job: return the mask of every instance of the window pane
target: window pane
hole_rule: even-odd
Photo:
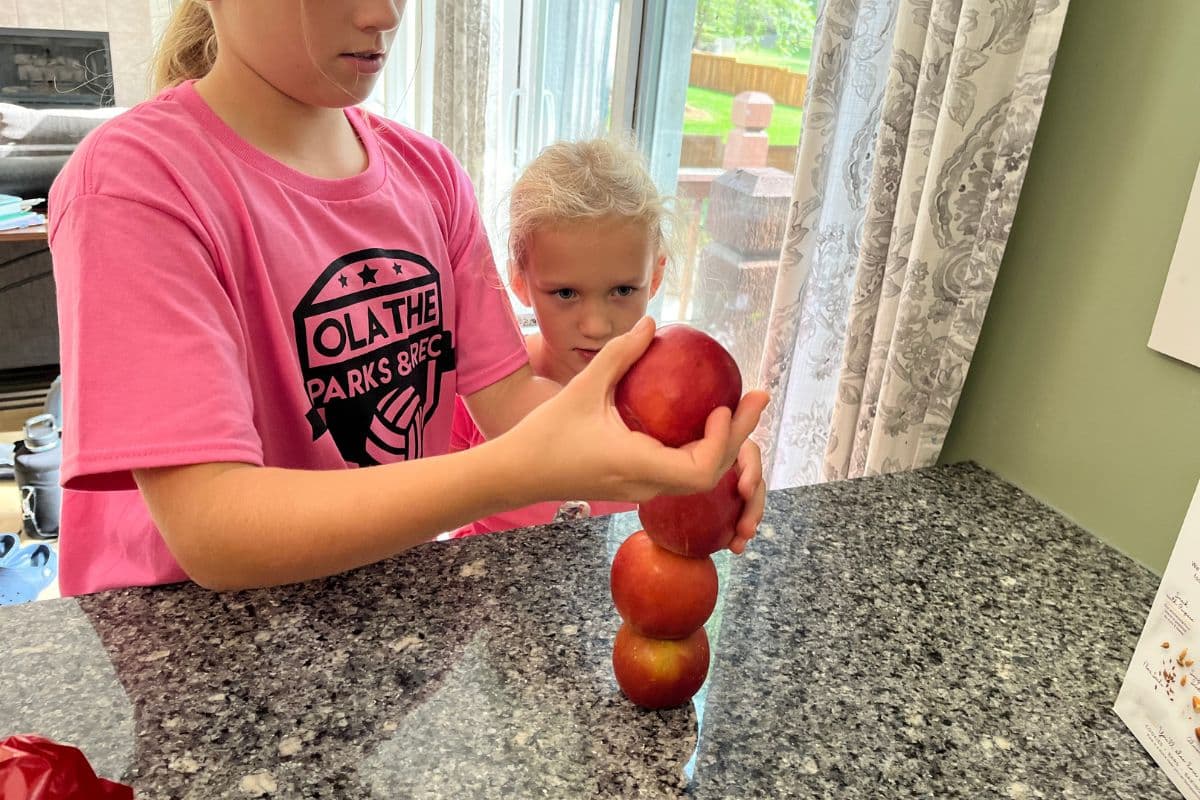
[[[663,45],[656,73],[638,77],[657,81],[658,104],[644,115],[638,133],[648,143],[653,168],[660,187],[677,195],[682,223],[676,256],[657,314],[661,321],[685,320],[717,337],[735,355],[747,386],[757,380],[791,191],[817,0],[744,0],[736,4],[711,0],[696,0],[690,39],[682,44],[668,32],[681,21],[665,14]],[[682,99],[682,112],[668,118],[663,105]],[[668,11],[681,5],[667,1]]]

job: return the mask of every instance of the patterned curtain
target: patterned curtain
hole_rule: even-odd
[[[1054,61],[1068,0],[826,0],[818,20],[795,183],[759,382],[775,397],[758,435],[773,488],[931,466],[937,459],[963,386],[1011,226]]]
[[[432,136],[447,146],[462,164],[474,183],[477,197],[485,197],[486,120],[489,67],[491,11],[487,0],[440,0],[430,6],[436,15],[436,31]]]

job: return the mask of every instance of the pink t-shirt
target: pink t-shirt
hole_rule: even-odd
[[[497,514],[462,527],[452,533],[450,538],[456,538],[545,524],[553,522],[564,502],[543,502],[512,511]],[[462,399],[458,396],[455,403],[450,448],[452,452],[468,449],[487,440],[476,425]],[[595,517],[635,510],[636,504],[605,501],[586,501],[587,516]]]
[[[314,178],[279,163],[236,136],[188,83],[164,92],[103,125],[82,143],[51,189],[50,238],[56,282],[65,393],[59,587],[66,594],[185,580],[133,483],[131,469],[223,461],[301,469],[340,469],[447,453],[455,396],[476,391],[514,372],[527,361],[526,351],[487,244],[470,181],[445,147],[427,137],[354,108],[345,112],[367,150],[369,165],[363,173],[339,181]]]

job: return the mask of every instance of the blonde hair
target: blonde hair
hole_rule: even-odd
[[[660,254],[670,260],[673,254],[674,212],[649,175],[645,160],[630,138],[605,137],[581,141],[559,142],[544,149],[526,168],[511,190],[509,206],[509,246],[510,268],[514,273],[525,266],[531,234],[540,229],[578,221],[595,220],[610,216],[644,223]]]
[[[216,34],[210,12],[204,0],[181,0],[173,12],[154,56],[152,73],[154,93],[179,84],[187,80],[202,78],[211,70],[217,56],[217,43]]]

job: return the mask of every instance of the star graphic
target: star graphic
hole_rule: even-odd
[[[400,275],[403,271],[403,267],[400,263],[394,262],[393,267],[395,274]]]
[[[348,278],[344,275],[340,275],[338,281],[339,279],[340,286],[344,288],[348,286]]]
[[[362,271],[356,274],[362,281],[364,286],[370,283],[376,283],[375,274],[379,271],[371,268],[369,264],[365,264]]]

